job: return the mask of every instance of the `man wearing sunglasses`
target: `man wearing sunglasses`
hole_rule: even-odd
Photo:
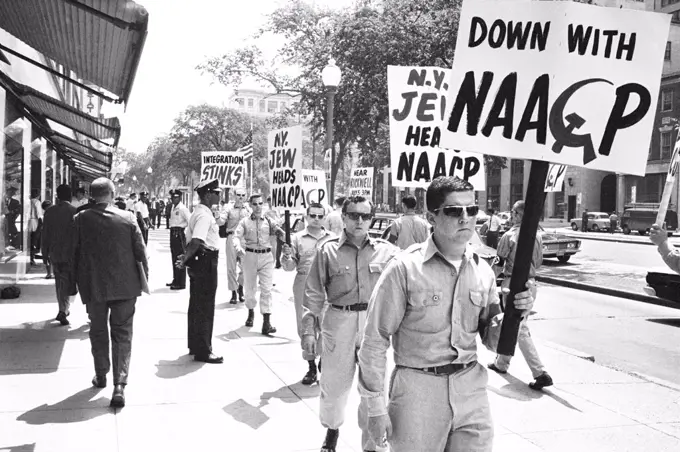
[[[303,332],[302,343],[303,350],[310,356],[317,352],[316,329],[320,321],[321,325],[323,371],[321,375],[320,422],[328,430],[321,452],[335,452],[340,427],[344,422],[344,415],[357,364],[357,352],[361,342],[371,293],[388,261],[400,250],[385,240],[371,238],[367,233],[373,214],[373,204],[364,197],[356,196],[345,199],[342,209],[344,229],[340,236],[327,240],[317,249],[306,281],[302,325]],[[365,451],[375,451],[377,446],[368,435],[366,406],[362,403],[359,407],[359,423],[362,430],[362,443]]]
[[[243,284],[243,272],[240,260],[237,256],[236,249],[234,243],[234,233],[240,221],[245,218],[251,215],[251,210],[245,205],[246,195],[246,191],[240,187],[235,190],[235,200],[233,204],[229,204],[222,213],[223,221],[226,221],[226,256],[228,283],[228,288],[232,293],[230,304],[236,304],[237,300],[244,303]]]
[[[259,280],[260,294],[260,310],[263,316],[262,334],[269,335],[278,331],[271,324],[270,318],[271,314],[271,293],[273,282],[274,258],[271,252],[270,237],[276,235],[285,235],[284,231],[269,218],[263,215],[263,200],[261,194],[252,194],[249,202],[252,209],[252,215],[241,220],[236,228],[234,245],[237,251],[237,255],[243,259],[245,303],[248,310],[248,315],[245,325],[252,328],[254,321],[254,309],[257,304],[256,294]]]
[[[359,391],[368,408],[368,430],[373,441],[381,445],[388,441],[392,452],[432,451],[492,451],[493,429],[486,387],[488,378],[486,368],[477,362],[476,346],[480,323],[483,327],[500,309],[494,273],[488,264],[473,253],[468,243],[474,233],[478,208],[473,187],[469,182],[453,177],[438,177],[429,185],[426,196],[428,221],[434,226],[434,232],[426,242],[411,247],[397,256],[385,270],[371,297],[368,318],[359,355]],[[385,379],[386,353],[392,339],[396,367],[390,381],[389,404],[385,403]],[[532,289],[516,295],[514,305],[518,310],[528,311],[533,305]],[[533,280],[526,286],[534,288]]]
[[[307,227],[293,236],[291,245],[283,244],[281,262],[284,271],[297,271],[293,286],[294,301],[298,331],[301,340],[303,336],[302,321],[304,292],[306,279],[318,245],[333,236],[331,232],[324,229],[323,224],[326,212],[322,204],[312,203],[307,207]],[[318,373],[316,363],[320,350],[318,346],[318,336],[320,327],[317,323],[315,334],[317,341],[317,347],[312,354],[303,350],[303,359],[308,362],[309,368],[302,380],[302,384],[310,385],[316,382]]]

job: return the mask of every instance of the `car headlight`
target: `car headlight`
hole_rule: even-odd
[[[575,243],[568,243],[567,246],[567,248],[571,249],[575,248]]]
[[[548,246],[547,245],[543,245],[542,249],[544,250],[542,251],[546,251],[548,250]]]

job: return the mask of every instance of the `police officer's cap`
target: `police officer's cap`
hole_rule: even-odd
[[[203,181],[198,184],[194,190],[200,194],[206,193],[210,191],[220,192],[219,185],[219,181],[216,177],[215,179]]]
[[[180,196],[182,196],[182,190],[178,189],[173,189],[175,190],[170,190],[170,192],[169,192],[171,197]]]
[[[140,192],[139,195],[140,197],[145,196],[145,197],[148,196],[148,192]]]

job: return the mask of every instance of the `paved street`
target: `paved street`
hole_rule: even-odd
[[[304,387],[298,383],[305,369],[295,331],[293,307],[289,299],[292,274],[277,271],[273,320],[279,331],[274,339],[259,335],[260,317],[252,329],[243,327],[245,307],[228,305],[225,287],[219,288],[214,341],[216,352],[225,355],[225,365],[195,364],[186,353],[186,315],[188,292],[172,292],[163,287],[170,273],[167,230],[151,231],[150,245],[152,294],[138,300],[127,408],[115,411],[109,408],[111,386],[101,391],[89,386],[93,371],[89,348],[87,319],[81,304],[74,305],[70,327],[62,328],[51,320],[56,313],[52,283],[36,272],[24,285],[21,299],[0,301],[0,451],[145,451],[149,450],[306,451],[318,451],[324,432],[318,422],[318,386]],[[567,289],[543,286],[533,326],[540,354],[556,380],[556,386],[540,394],[526,387],[531,374],[519,356],[507,376],[489,375],[489,389],[497,435],[495,452],[576,451],[649,451],[676,451],[680,449],[680,391],[605,367],[598,363],[635,370],[634,364],[658,365],[666,353],[666,370],[678,369],[677,355],[670,350],[678,341],[675,327],[652,323],[645,329],[638,329],[643,317],[672,318],[675,311],[645,305],[620,323],[619,329],[631,338],[625,342],[615,341],[616,323],[606,326],[606,316],[619,316],[638,305],[632,302],[597,297]],[[342,433],[340,451],[361,451],[355,412],[359,395],[353,391]],[[565,352],[563,345],[576,348],[574,335],[602,343],[589,351],[596,355],[596,364]],[[493,358],[485,349],[479,358],[484,364]],[[630,349],[630,363],[623,365],[625,351]],[[220,278],[225,281],[223,260]],[[650,356],[643,362],[645,348]]]

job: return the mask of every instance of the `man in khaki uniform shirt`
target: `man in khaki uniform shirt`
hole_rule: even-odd
[[[491,452],[493,444],[493,428],[486,388],[488,378],[485,368],[477,363],[476,337],[480,323],[484,324],[500,311],[494,273],[486,262],[475,255],[467,244],[474,233],[478,209],[472,184],[458,178],[440,177],[433,181],[427,191],[428,220],[434,227],[434,232],[427,241],[398,255],[385,270],[372,295],[363,341],[359,354],[359,388],[363,401],[368,407],[368,430],[373,441],[383,445],[387,439],[392,452],[434,451],[439,452]],[[385,377],[386,353],[392,339],[396,367],[391,378],[389,406],[385,402]],[[528,311],[534,304],[531,290],[516,295],[515,308]]]
[[[291,245],[283,244],[281,263],[285,271],[298,270],[293,285],[294,301],[298,331],[301,340],[303,336],[302,321],[304,292],[307,276],[318,246],[334,235],[329,231],[325,230],[322,225],[325,215],[325,210],[322,204],[312,203],[307,207],[307,227],[293,236]],[[313,354],[303,350],[303,359],[309,362],[309,370],[302,380],[302,384],[311,385],[317,381],[317,368],[315,359],[319,355],[318,342],[317,340],[317,349]]]
[[[240,187],[235,190],[235,200],[233,205],[228,205],[221,214],[222,221],[226,222],[226,256],[228,283],[228,289],[232,291],[231,304],[236,304],[238,295],[238,301],[244,302],[243,285],[243,272],[240,259],[237,259],[237,254],[234,242],[234,233],[240,221],[245,218],[251,215],[251,210],[245,205],[246,191]]]
[[[328,430],[321,452],[335,452],[340,426],[344,423],[345,411],[357,364],[356,355],[361,343],[369,300],[374,287],[387,263],[399,250],[387,241],[370,238],[368,230],[373,214],[373,204],[364,197],[347,197],[342,208],[342,216],[345,228],[340,237],[328,240],[318,248],[310,269],[305,288],[302,347],[309,354],[314,354],[316,342],[315,327],[323,315],[321,325],[323,370],[321,374],[320,421]],[[366,429],[367,417],[366,406],[362,403],[359,407],[359,423],[362,430],[362,443],[365,451],[376,450],[376,446],[371,440]],[[329,308],[324,312],[327,298]]]
[[[430,224],[422,218],[416,215],[415,210],[417,206],[417,201],[414,195],[406,195],[402,200],[402,205],[405,211],[404,215],[394,221],[390,227],[390,234],[389,241],[395,244],[402,250],[416,243],[421,243],[428,239],[430,231]]]

